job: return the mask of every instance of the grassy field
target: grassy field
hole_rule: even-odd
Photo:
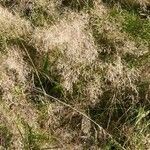
[[[0,150],[59,150],[150,150],[150,0],[31,0],[0,0]]]

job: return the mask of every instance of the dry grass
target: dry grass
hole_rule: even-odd
[[[81,73],[81,69],[82,70],[88,65],[92,63],[97,57],[97,53],[92,36],[91,35],[86,33],[85,30],[86,27],[88,22],[88,16],[75,14],[71,14],[62,20],[60,20],[58,24],[51,27],[49,30],[45,29],[37,29],[33,35],[33,41],[31,42],[35,43],[35,47],[38,49],[39,53],[43,52],[48,53],[51,60],[51,64],[54,61],[58,62],[54,64],[57,69],[59,74],[63,77],[61,78],[63,86],[67,89],[70,90],[72,89],[72,84],[76,82]]]
[[[37,126],[36,123],[37,113],[31,105],[27,102],[26,98],[25,91],[28,85],[27,82],[28,84],[26,77],[27,77],[29,72],[29,68],[27,66],[26,62],[24,62],[22,57],[22,53],[18,47],[17,46],[13,46],[11,47],[7,47],[7,54],[5,55],[1,58],[2,62],[0,66],[0,72],[1,72],[0,76],[1,80],[0,81],[0,85],[3,91],[2,96],[0,108],[1,118],[2,116],[1,124],[6,124],[7,127],[13,135],[11,143],[11,148],[20,149],[22,149],[23,145],[19,142],[22,140],[22,135],[21,137],[20,132],[23,134],[24,131],[23,126],[21,121],[24,120],[24,121],[29,123],[30,124],[35,128]],[[20,130],[22,130],[21,131],[17,131]]]
[[[1,15],[0,22],[0,31],[1,35],[8,37],[17,38],[19,36],[25,36],[30,33],[32,29],[29,22],[24,20],[19,17],[19,15],[15,15],[15,16],[6,9],[7,8],[0,7],[0,17]]]
[[[140,13],[132,7],[132,11],[127,9],[128,6],[137,4],[141,6],[149,6],[149,1],[122,1],[109,1],[98,2],[97,0],[91,1],[65,1],[55,0],[51,1],[45,0],[38,0],[32,1],[32,8],[29,13],[25,13],[29,6],[29,1],[9,1],[0,1],[0,42],[0,112],[0,144],[3,149],[37,149],[51,148],[54,149],[95,149],[120,149],[135,150],[133,149],[145,150],[149,148],[149,124],[150,76],[149,55],[150,57],[149,44],[150,34],[149,17],[141,18]],[[106,2],[112,7],[105,6]],[[118,4],[113,6],[111,2]],[[126,7],[120,7],[120,5],[126,5]],[[147,10],[145,12],[147,17]]]

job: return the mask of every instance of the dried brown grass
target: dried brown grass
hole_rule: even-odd
[[[85,30],[86,27],[88,22],[88,16],[75,14],[73,13],[74,14],[70,14],[68,18],[64,18],[63,20],[60,20],[58,24],[51,27],[47,30],[48,29],[37,29],[33,35],[33,42],[37,48],[40,54],[43,50],[45,53],[49,53],[50,57],[54,59],[56,59],[52,57],[58,57],[57,64],[55,64],[58,70],[62,77],[62,82],[65,88],[69,90],[70,89],[72,89],[72,84],[75,83],[81,73],[81,70],[86,66],[90,64],[95,60],[97,56],[97,52],[94,43],[93,39],[91,35],[86,33]],[[58,56],[55,55],[58,54]]]
[[[25,36],[31,32],[32,30],[32,28],[29,22],[25,20],[20,18],[18,14],[14,15],[7,10],[6,8],[0,7],[0,33],[4,36],[9,37],[16,38],[20,36]]]
[[[7,54],[2,56],[1,58],[0,69],[1,74],[0,75],[0,85],[1,89],[3,92],[1,96],[2,96],[0,107],[0,111],[1,117],[0,122],[1,120],[1,124],[5,124],[12,134],[12,138],[10,142],[11,142],[11,148],[19,149],[23,149],[22,136],[23,135],[24,137],[25,132],[24,127],[22,123],[22,121],[28,122],[28,124],[35,128],[37,128],[36,119],[37,121],[37,112],[35,108],[27,101],[25,92],[29,85],[28,80],[27,82],[27,77],[30,71],[29,67],[27,67],[27,63],[23,60],[22,52],[20,48],[17,46],[10,46],[12,47],[7,47]]]
[[[128,123],[121,119],[123,115],[127,121],[133,114],[128,114],[128,110],[142,105],[141,100],[144,96],[144,103],[148,104],[149,98],[149,64],[146,62],[139,65],[134,64],[130,64],[126,61],[125,56],[131,56],[138,59],[143,58],[149,54],[149,48],[145,41],[137,41],[122,29],[121,23],[110,16],[110,9],[101,3],[95,2],[95,7],[88,12],[80,10],[80,12],[73,12],[69,9],[64,11],[61,18],[56,21],[53,25],[49,25],[31,28],[31,21],[20,17],[17,13],[20,13],[21,9],[26,5],[26,1],[20,2],[18,6],[20,10],[13,14],[5,8],[0,7],[0,34],[6,38],[6,44],[5,53],[1,52],[0,67],[0,89],[1,99],[0,114],[2,118],[0,121],[6,124],[13,134],[13,140],[12,145],[16,148],[23,149],[21,142],[23,137],[26,133],[21,121],[21,118],[31,126],[34,130],[46,133],[55,138],[55,143],[63,149],[81,149],[88,146],[94,149],[100,149],[103,144],[99,146],[100,140],[103,136],[102,131],[98,131],[97,127],[93,125],[95,120],[102,125],[102,127],[112,134],[112,138],[116,139],[120,142],[121,137],[128,141],[130,135],[136,135],[133,127],[128,120]],[[39,79],[44,88],[49,88],[52,93],[51,87],[54,83],[60,86],[63,93],[60,97],[54,92],[54,99],[48,95],[45,97],[35,91],[37,83]],[[46,7],[46,11],[55,11],[58,3],[48,1],[37,0],[33,2],[42,7]],[[137,137],[134,139],[126,142],[128,147],[136,148]],[[139,85],[144,82],[148,83],[144,87],[145,92],[141,97]],[[62,103],[58,104],[54,100],[57,96],[62,98]],[[42,81],[43,78],[36,78],[37,73],[39,77],[43,76],[49,80]],[[50,142],[41,147],[48,147],[54,142]],[[85,117],[84,113],[86,113],[92,118]],[[118,136],[118,132],[116,132],[116,127],[120,133],[120,138]],[[104,137],[102,143],[106,143],[106,137]],[[33,48],[36,52],[34,56],[32,53]],[[30,74],[33,74],[32,81],[28,81],[31,79]],[[29,58],[25,57],[27,51]],[[59,104],[69,103],[64,106]],[[144,138],[146,133],[141,133]],[[15,42],[7,39],[15,39]],[[29,65],[30,60],[33,67]],[[55,8],[50,10],[47,8]],[[146,1],[141,1],[145,4]]]

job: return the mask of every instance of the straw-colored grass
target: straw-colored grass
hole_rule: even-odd
[[[0,149],[36,150],[45,149],[60,149],[64,150],[79,149],[77,150],[88,149],[98,150],[101,149],[108,150],[112,149],[127,150],[147,150],[150,145],[149,138],[150,74],[150,52],[149,48],[150,42],[150,25],[148,10],[150,0],[127,1],[107,0],[98,1],[96,0],[61,0],[53,0],[15,1],[5,0],[0,2]]]

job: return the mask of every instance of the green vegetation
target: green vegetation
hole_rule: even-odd
[[[33,131],[32,127],[31,127],[26,123],[24,123],[25,131],[24,140],[23,138],[24,149],[27,150],[31,150],[29,149],[35,150],[39,150],[43,148],[44,149],[43,145],[44,147],[46,143],[52,143],[53,139],[50,139],[50,132],[49,134],[45,133],[41,133],[43,132],[41,130],[40,133]]]
[[[0,144],[3,148],[8,149],[11,144],[12,136],[12,134],[9,130],[5,125],[1,124],[0,127]]]
[[[67,6],[65,7],[69,7],[74,10],[78,10],[78,11],[85,8],[86,9],[87,9],[94,6],[94,4],[93,0],[62,0],[62,5]]]

